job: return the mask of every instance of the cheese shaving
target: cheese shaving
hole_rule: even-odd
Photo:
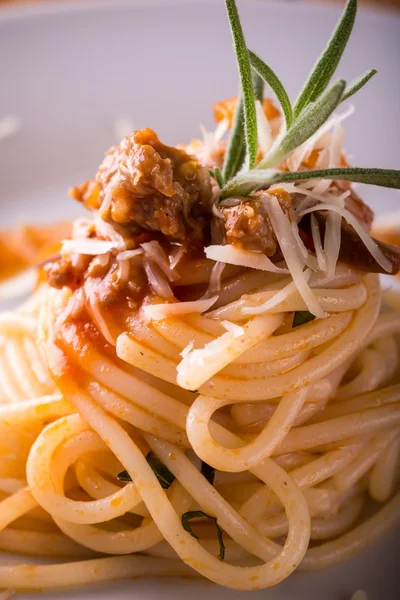
[[[292,171],[297,171],[305,158],[312,150],[316,144],[322,137],[326,133],[335,126],[343,121],[351,115],[354,111],[354,106],[351,105],[346,111],[341,114],[335,114],[322,125],[319,130],[315,133],[305,142],[291,153],[287,160],[288,169]]]
[[[180,356],[183,358],[186,358],[194,348],[194,342],[192,341],[190,341],[184,349],[180,352]]]
[[[222,320],[220,324],[229,332],[232,334],[234,338],[237,338],[242,336],[246,333],[243,327],[236,324],[228,320]]]
[[[322,246],[321,236],[319,226],[317,221],[315,215],[311,214],[311,230],[314,246],[319,268],[322,272],[327,270],[327,265],[326,256],[324,250]]]
[[[336,266],[339,256],[341,241],[341,215],[334,213],[328,215],[326,222],[326,227],[324,241],[324,252],[327,259],[327,275],[328,279],[334,277]]]
[[[63,255],[75,254],[90,255],[95,256],[101,254],[105,254],[113,250],[121,248],[120,242],[112,241],[100,240],[93,238],[86,238],[78,239],[62,240],[61,253]]]
[[[326,316],[324,312],[321,308],[315,295],[308,285],[306,276],[303,270],[305,261],[293,232],[291,225],[284,213],[278,201],[275,197],[271,196],[270,200],[266,205],[269,217],[280,245],[281,250],[297,288],[309,311],[317,317],[322,318]]]
[[[170,282],[178,281],[179,275],[173,272],[170,265],[169,260],[165,252],[161,246],[158,241],[153,240],[149,242],[141,244],[141,247],[145,253],[147,258],[155,262]]]
[[[259,253],[247,251],[232,245],[212,245],[205,248],[205,254],[207,258],[228,264],[261,270],[276,273],[286,274],[290,271],[284,268],[277,267],[266,255]]]
[[[297,291],[296,283],[292,281],[268,300],[262,304],[258,306],[253,307],[249,306],[244,306],[241,311],[244,315],[253,315],[262,314],[267,312],[271,309],[275,307],[284,301],[295,292]],[[311,274],[311,270],[307,270],[304,274],[304,278],[307,282],[309,279]]]
[[[127,250],[119,253],[117,257],[118,261],[123,261],[131,259],[135,257],[143,254],[143,250],[140,248],[136,248],[138,249],[131,250]]]
[[[211,297],[213,298],[202,299],[194,301],[182,302],[174,302],[162,304],[155,304],[144,306],[143,309],[144,315],[151,320],[160,320],[171,317],[194,313],[203,313],[211,308],[218,298],[218,296]]]
[[[299,215],[300,217],[318,210],[326,210],[335,212],[343,217],[355,230],[366,247],[379,265],[388,272],[390,273],[392,269],[391,263],[389,260],[380,249],[376,243],[369,235],[358,220],[347,209],[331,204],[320,204],[320,205],[309,208],[305,210]]]

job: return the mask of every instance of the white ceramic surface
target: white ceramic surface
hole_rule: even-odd
[[[15,115],[21,119],[22,128],[16,135],[0,144],[0,207],[1,227],[20,221],[49,220],[78,214],[78,207],[64,195],[67,187],[93,175],[105,149],[113,142],[113,124],[116,117],[126,115],[132,118],[136,127],[152,126],[166,143],[177,143],[198,134],[198,122],[211,126],[211,103],[237,93],[237,79],[229,32],[222,1],[174,2],[161,1],[121,2],[44,3],[40,8],[24,8],[0,12],[0,116]],[[84,590],[50,592],[38,597],[57,599],[102,600],[110,599],[167,600],[200,599],[206,594],[214,600],[268,599],[273,600],[349,600],[354,591],[361,588],[368,592],[368,600],[398,600],[400,596],[399,558],[400,535],[398,531],[347,564],[316,573],[299,573],[274,589],[246,594],[220,589],[208,583],[180,581],[127,581]],[[398,65],[400,46],[400,18],[393,13],[378,15],[360,12],[354,33],[339,71],[340,76],[351,79],[370,67],[376,67],[380,74],[356,98],[356,114],[347,122],[348,140],[347,147],[357,164],[399,168],[400,144],[399,106],[400,80]],[[299,2],[245,2],[241,3],[241,15],[249,44],[276,68],[293,97],[328,37],[340,9],[305,5]],[[400,196],[398,191],[369,188],[361,192],[377,212],[400,209]],[[21,594],[21,600],[38,599],[37,595]],[[3,557],[2,561],[17,563],[20,557]]]

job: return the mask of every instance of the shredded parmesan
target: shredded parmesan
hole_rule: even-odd
[[[324,252],[327,259],[327,275],[328,279],[334,276],[339,255],[341,242],[341,215],[334,213],[328,215],[326,222],[326,227],[324,241]]]
[[[187,345],[180,353],[180,355],[183,359],[187,357],[193,349],[194,347],[194,341],[190,341]]]
[[[101,312],[99,304],[99,299],[95,293],[91,292],[88,296],[86,293],[86,301],[88,302],[90,311],[92,315],[95,324],[97,328],[103,336],[108,343],[115,346],[115,341]]]
[[[100,240],[93,238],[86,238],[78,239],[62,240],[61,253],[63,256],[71,254],[93,255],[94,256],[107,253],[114,249],[118,249],[121,247],[119,243],[115,241]]]
[[[118,261],[123,261],[131,259],[142,254],[143,254],[143,250],[140,248],[136,248],[138,249],[131,250],[127,250],[119,253],[117,256]]]
[[[228,320],[222,320],[220,324],[229,332],[232,334],[234,338],[237,338],[242,336],[246,333],[243,327],[236,324]]]
[[[158,267],[158,265],[151,260],[145,260],[144,266],[147,277],[150,284],[154,292],[162,298],[167,299],[173,298],[173,293],[167,279],[162,271]]]
[[[305,142],[291,153],[287,160],[288,168],[292,171],[297,171],[305,158],[312,150],[316,144],[322,137],[326,133],[351,115],[354,111],[354,106],[351,105],[346,111],[341,114],[335,114],[322,125],[319,130],[315,133]]]
[[[287,269],[278,267],[264,254],[247,251],[229,244],[224,246],[220,245],[212,245],[205,248],[205,254],[207,258],[224,263],[256,269],[270,272],[286,274],[289,272]]]
[[[317,210],[326,210],[335,212],[343,217],[354,229],[371,254],[381,267],[390,273],[392,269],[392,266],[389,260],[380,249],[375,242],[369,235],[358,220],[346,209],[336,205],[328,204],[321,204],[304,210],[299,216],[301,217],[306,214],[314,212]]]
[[[176,281],[179,277],[171,268],[168,257],[158,241],[153,240],[149,242],[141,244],[141,247],[144,251],[147,258],[155,262],[170,282]]]
[[[143,307],[143,311],[146,317],[151,320],[160,320],[171,317],[194,313],[203,313],[211,308],[218,298],[218,296],[211,297],[213,298],[202,299],[194,301],[147,305]]]
[[[300,250],[289,221],[285,215],[277,199],[272,195],[270,200],[266,205],[269,217],[280,245],[281,250],[297,288],[301,296],[305,302],[309,311],[317,317],[322,318],[326,316],[324,312],[321,308],[315,295],[312,291],[307,282],[307,278],[303,270],[305,262],[304,258]]]
[[[311,230],[314,246],[319,268],[322,272],[327,270],[327,265],[326,256],[324,250],[322,246],[321,236],[319,226],[317,221],[315,215],[311,214]]]
[[[221,288],[221,280],[223,271],[227,263],[221,262],[216,262],[212,269],[211,273],[208,287],[206,293],[204,294],[204,298],[208,298],[218,294]]]
[[[271,309],[275,307],[284,301],[295,292],[297,291],[297,287],[294,281],[292,281],[268,300],[262,304],[258,306],[250,307],[252,306],[243,306],[241,312],[246,315],[253,315],[262,314],[267,312]],[[311,270],[307,270],[304,274],[304,277],[307,283],[311,274]]]
[[[185,253],[185,248],[182,244],[177,244],[177,246],[172,252],[169,256],[170,270],[174,270],[179,263],[183,257]]]

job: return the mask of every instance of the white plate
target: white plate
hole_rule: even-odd
[[[77,214],[79,208],[64,195],[67,187],[93,175],[105,149],[113,142],[114,118],[124,115],[131,117],[136,127],[152,126],[167,143],[176,143],[197,135],[199,122],[212,127],[211,102],[236,94],[237,79],[228,26],[222,2],[124,2],[59,4],[0,12],[0,116],[15,115],[21,119],[22,129],[14,136],[0,144],[0,208],[1,226],[23,220],[49,220]],[[369,600],[395,600],[399,598],[399,535],[395,533],[347,564],[317,573],[295,575],[281,585],[271,590],[246,594],[222,590],[211,584],[182,581],[129,581],[90,589],[47,593],[41,597],[64,599],[133,599],[144,600],[202,598],[205,593],[215,600],[240,600],[244,598],[278,600],[347,600],[358,587],[367,590]],[[362,165],[397,167],[400,154],[399,106],[400,90],[398,63],[400,44],[400,19],[396,14],[378,15],[361,11],[339,75],[351,79],[368,68],[376,67],[380,74],[356,97],[357,111],[347,124],[349,153]],[[340,9],[289,3],[248,2],[241,3],[241,14],[249,44],[276,68],[293,97],[326,42]],[[398,191],[369,188],[361,192],[377,211],[400,209],[400,197]],[[17,596],[22,599],[38,599],[37,594]]]

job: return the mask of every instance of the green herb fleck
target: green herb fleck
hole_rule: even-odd
[[[315,315],[308,311],[296,311],[294,317],[292,327],[294,328],[305,324],[315,319]]]
[[[223,532],[217,521],[216,517],[211,516],[200,510],[195,511],[190,511],[182,514],[181,519],[183,528],[191,535],[196,539],[200,539],[193,531],[189,523],[190,520],[197,518],[205,518],[209,519],[213,521],[217,530],[217,536],[220,548],[219,558],[224,561],[225,553],[225,546],[223,540]]]
[[[158,458],[154,453],[150,451],[147,455],[146,459],[156,476],[160,484],[163,489],[167,489],[171,486],[175,479],[175,477],[169,470]],[[132,480],[128,472],[125,470],[117,475],[117,479],[121,481],[128,482],[132,481]]]
[[[206,462],[202,461],[201,466],[201,473],[210,484],[213,485],[215,476],[215,469],[211,466],[206,463]]]

